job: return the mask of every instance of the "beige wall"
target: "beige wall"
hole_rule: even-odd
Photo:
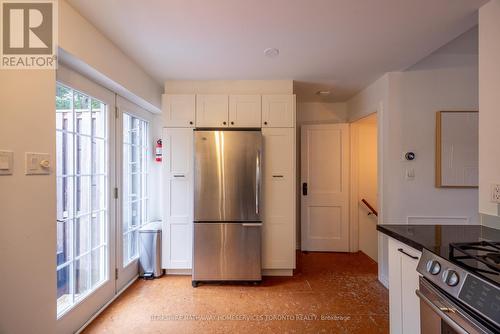
[[[198,80],[169,80],[164,82],[164,92],[170,94],[293,94],[293,80]]]
[[[36,176],[25,176],[24,171],[25,161],[24,156],[25,152],[49,153],[54,164],[55,144],[55,72],[50,70],[0,70],[0,150],[14,150],[14,175],[0,176],[0,301],[0,333],[55,333],[56,303],[56,200],[55,174]]]
[[[500,119],[500,45],[499,41],[500,31],[500,0],[492,0],[480,9],[479,18],[479,104],[480,111],[479,118],[479,212],[491,216],[499,216],[499,205],[490,202],[491,184],[500,184],[500,146],[498,138]],[[483,223],[496,228],[500,228],[500,218],[483,217]]]

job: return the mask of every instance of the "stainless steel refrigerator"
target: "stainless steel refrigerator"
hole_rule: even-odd
[[[192,283],[195,288],[200,281],[261,281],[261,179],[262,135],[260,130],[195,130],[194,135],[195,156],[194,193],[194,230]]]

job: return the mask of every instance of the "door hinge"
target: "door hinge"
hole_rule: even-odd
[[[118,108],[119,107],[115,106],[115,118],[118,119]]]
[[[118,189],[116,186],[114,189],[114,198],[117,199],[118,199]]]
[[[118,278],[118,268],[115,268],[115,280],[119,279]]]

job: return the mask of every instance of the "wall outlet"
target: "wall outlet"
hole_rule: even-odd
[[[500,184],[492,184],[491,191],[491,202],[498,203],[500,204]]]

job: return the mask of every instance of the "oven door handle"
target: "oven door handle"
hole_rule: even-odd
[[[429,299],[418,290],[416,290],[416,292],[417,296],[431,308],[436,314],[459,334],[468,334],[468,332],[466,331],[452,320],[448,315],[447,313],[451,313],[449,312],[455,313],[456,311],[454,309],[445,307],[439,307],[437,306]]]

